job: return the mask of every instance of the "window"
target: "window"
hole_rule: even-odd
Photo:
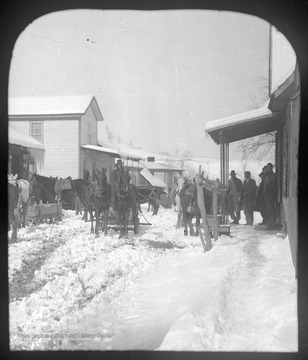
[[[42,143],[43,143],[44,139],[43,138],[43,122],[30,122],[30,135],[37,140]]]

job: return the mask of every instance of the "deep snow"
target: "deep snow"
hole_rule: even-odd
[[[263,351],[294,352],[298,350],[297,329],[297,286],[289,248],[288,239],[272,231],[266,231],[263,226],[231,226],[231,237],[221,236],[210,251],[204,254],[200,239],[183,235],[183,229],[176,229],[177,213],[172,209],[160,208],[157,216],[149,215],[143,206],[145,216],[153,225],[142,226],[139,235],[129,234],[129,239],[118,239],[118,233],[110,230],[108,235],[97,238],[90,234],[90,223],[85,223],[71,211],[64,211],[63,221],[56,224],[43,224],[19,230],[17,243],[9,245],[9,272],[10,302],[9,306],[10,346],[12,350],[90,349],[107,350],[143,349],[147,350],[228,351]],[[261,220],[256,215],[255,224]]]

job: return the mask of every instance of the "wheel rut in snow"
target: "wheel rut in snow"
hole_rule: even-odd
[[[45,283],[39,282],[33,282],[35,271],[40,269],[48,258],[52,255],[55,250],[66,242],[66,240],[62,240],[60,233],[56,236],[52,236],[48,238],[44,244],[39,250],[35,252],[30,254],[27,259],[23,259],[23,265],[20,270],[16,271],[9,285],[9,297],[10,301],[14,301],[19,300],[30,295],[30,294],[39,290],[45,285]]]

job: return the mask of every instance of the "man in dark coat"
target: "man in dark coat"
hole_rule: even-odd
[[[110,206],[115,209],[116,209],[115,196],[118,190],[119,182],[121,173],[126,170],[124,170],[124,169],[122,160],[117,160],[117,161],[115,169],[111,171],[110,178],[110,184],[112,189],[111,193],[111,197]],[[127,170],[128,182],[130,182],[131,178],[131,177],[128,171]]]
[[[265,177],[265,173],[262,171],[259,175],[259,176],[261,179],[255,202],[254,210],[260,212],[261,215],[263,220],[262,221],[259,225],[266,225],[267,223],[267,216],[265,203],[264,190]]]
[[[246,219],[246,224],[244,225],[253,225],[253,216],[254,204],[256,193],[256,184],[255,180],[251,178],[251,172],[246,170],[244,174],[245,178],[242,191],[242,197],[244,212]]]
[[[264,195],[265,199],[266,211],[268,215],[268,219],[267,228],[269,230],[274,230],[275,228],[275,222],[277,214],[276,211],[276,206],[278,195],[278,190],[277,179],[276,175],[273,171],[273,167],[272,163],[268,163],[266,168],[266,172],[264,188]]]
[[[230,174],[231,178],[229,181],[226,196],[227,194],[228,208],[228,212],[230,216],[233,221],[232,224],[239,224],[241,207],[240,206],[240,200],[242,189],[242,181],[236,177],[236,173],[233,169]]]

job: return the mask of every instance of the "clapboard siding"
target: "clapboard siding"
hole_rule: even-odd
[[[46,150],[44,165],[44,170],[42,171],[42,175],[47,176],[54,176],[65,177],[70,176],[73,178],[77,178],[79,173],[78,163],[79,164],[78,158],[79,154],[79,130],[78,119],[74,120],[60,120],[44,121],[44,143]]]
[[[97,145],[97,120],[93,111],[92,107],[90,106],[87,110],[85,114],[81,116],[80,127],[81,140],[81,145]],[[90,124],[90,129],[89,126],[89,122]]]

